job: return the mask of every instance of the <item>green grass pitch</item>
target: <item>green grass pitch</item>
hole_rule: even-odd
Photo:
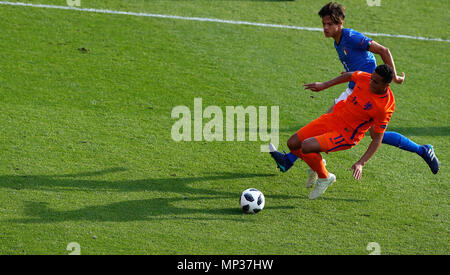
[[[449,209],[450,92],[450,43],[387,37],[372,37],[391,49],[398,71],[408,74],[404,85],[392,85],[397,105],[389,130],[397,131],[421,144],[433,144],[441,164],[441,171],[434,176],[420,157],[384,144],[365,167],[361,182],[353,181],[349,168],[367,149],[370,137],[351,150],[325,155],[329,170],[337,175],[337,181],[319,200],[308,201],[309,189],[304,189],[307,164],[299,162],[286,174],[279,173],[268,153],[259,152],[260,141],[208,141],[175,142],[171,136],[171,110],[182,104],[193,110],[194,98],[202,98],[204,106],[279,106],[280,150],[287,149],[285,142],[297,129],[325,112],[346,86],[341,84],[317,95],[303,90],[302,83],[331,79],[343,70],[331,41],[318,32],[228,24],[0,5],[0,254],[68,254],[67,245],[76,241],[84,254],[368,254],[367,245],[372,242],[379,243],[382,254],[449,254],[450,233]],[[321,28],[321,21],[316,12],[328,1],[262,1],[252,0],[208,1],[81,0],[81,8],[91,8],[244,21]],[[450,39],[448,1],[382,0],[380,7],[369,7],[365,1],[341,0],[347,8],[346,26],[362,32],[383,33]],[[250,187],[261,189],[266,198],[266,208],[256,215],[241,214],[238,202],[241,192]],[[66,6],[66,0],[31,0],[23,2]]]

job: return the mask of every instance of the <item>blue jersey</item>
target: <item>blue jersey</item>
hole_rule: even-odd
[[[343,28],[341,39],[339,45],[335,41],[334,45],[339,56],[339,58],[344,67],[347,72],[354,71],[361,71],[371,73],[375,70],[376,66],[376,60],[374,56],[368,49],[372,40],[360,33],[352,29]],[[348,87],[353,90],[355,84],[353,81],[349,83]]]

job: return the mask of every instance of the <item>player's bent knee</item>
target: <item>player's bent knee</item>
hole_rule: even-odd
[[[304,140],[301,145],[302,151],[305,154],[312,153],[321,152],[321,147],[319,143],[316,138],[312,137]]]
[[[298,137],[297,134],[294,134],[288,139],[287,144],[288,147],[291,151],[300,149],[301,147],[302,142],[301,141]]]

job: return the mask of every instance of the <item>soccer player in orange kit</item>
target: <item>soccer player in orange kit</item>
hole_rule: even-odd
[[[363,167],[378,149],[381,144],[385,130],[395,109],[395,101],[394,96],[389,86],[394,76],[394,70],[388,65],[384,64],[378,66],[372,74],[360,71],[343,73],[330,81],[305,84],[305,88],[318,92],[332,86],[351,81],[355,82],[355,88],[346,100],[338,102],[331,113],[323,115],[303,127],[290,137],[287,144],[292,154],[306,162],[312,171],[306,185],[316,183],[315,189],[310,194],[309,199],[315,199],[321,196],[330,185],[336,181],[336,176],[326,170],[320,152],[334,152],[349,149],[359,143],[369,129],[372,141],[364,155],[351,167],[354,179],[361,180]],[[270,153],[275,160],[278,166],[282,166],[286,171],[295,163],[290,161],[288,155],[278,152],[272,144],[269,144]]]

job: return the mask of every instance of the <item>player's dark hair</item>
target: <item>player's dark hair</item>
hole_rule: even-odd
[[[322,7],[320,11],[319,10],[318,15],[322,18],[325,16],[330,16],[331,20],[336,24],[338,24],[344,21],[345,17],[345,7],[341,4],[334,2],[329,2],[329,3]]]
[[[387,83],[391,83],[393,79],[394,73],[394,71],[392,67],[386,64],[383,64],[376,67],[375,72],[382,77],[384,82]]]

